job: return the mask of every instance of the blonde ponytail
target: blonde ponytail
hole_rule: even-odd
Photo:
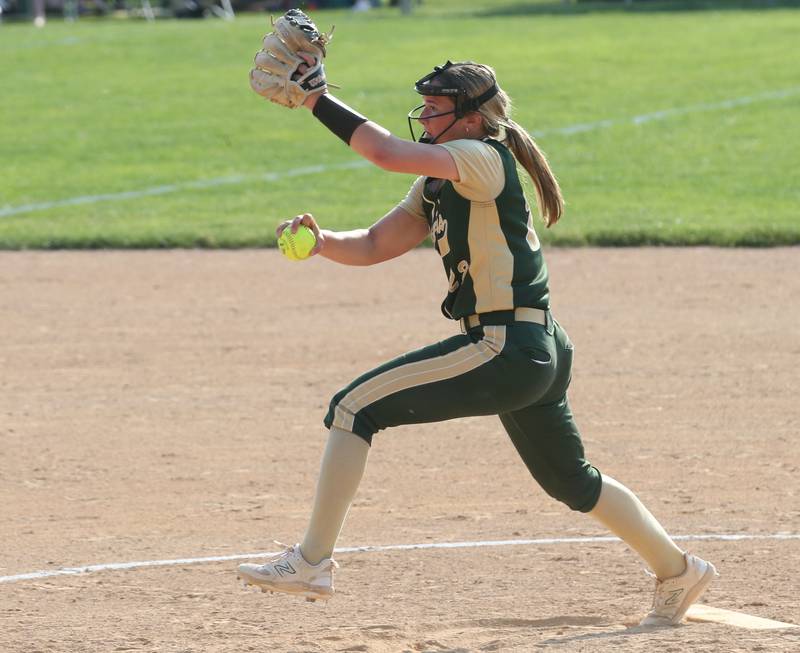
[[[479,106],[477,112],[481,115],[484,131],[490,137],[502,140],[510,149],[520,165],[525,168],[535,186],[540,214],[548,227],[557,222],[563,214],[564,202],[560,188],[544,154],[527,131],[511,119],[511,99],[499,86],[497,93],[490,99]],[[477,98],[497,83],[493,68],[485,65],[468,61],[454,64],[441,73],[442,83],[465,89],[469,98]]]
[[[564,202],[560,187],[557,180],[552,172],[545,155],[525,129],[509,118],[499,121],[505,129],[506,135],[505,141],[519,163],[523,166],[530,176],[535,186],[539,209],[546,226],[549,227],[559,220],[563,212]]]

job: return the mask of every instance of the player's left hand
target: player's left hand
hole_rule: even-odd
[[[313,256],[319,253],[324,247],[325,238],[316,221],[312,214],[308,213],[304,213],[293,218],[294,219],[282,221],[276,228],[276,237],[280,238],[281,233],[286,229],[289,228],[293,234],[297,233],[298,229],[301,224],[311,229],[314,234],[317,243],[308,256]]]
[[[273,102],[292,108],[300,107],[310,95],[324,92],[327,86],[322,60],[326,55],[326,47],[332,35],[321,33],[310,18],[300,10],[294,9],[289,11],[273,23],[273,31],[264,37],[262,49],[255,56],[255,66],[250,73],[250,84],[254,91]]]

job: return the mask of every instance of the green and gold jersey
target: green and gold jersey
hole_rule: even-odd
[[[539,241],[533,226],[533,218],[517,173],[516,161],[509,149],[499,142],[488,138],[483,140],[463,139],[442,144],[454,158],[459,174],[459,182],[426,177],[418,178],[400,205],[404,210],[427,221],[436,250],[441,256],[448,282],[448,293],[442,304],[442,314],[454,320],[478,313],[513,310],[518,307],[549,308],[548,276]]]

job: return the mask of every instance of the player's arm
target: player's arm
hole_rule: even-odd
[[[456,164],[451,154],[442,146],[404,140],[393,135],[386,129],[362,116],[328,93],[321,93],[307,97],[304,104],[327,127],[361,156],[385,170],[458,181],[459,177]]]
[[[311,254],[318,254],[333,261],[347,265],[364,266],[376,264],[399,256],[418,246],[429,234],[428,223],[397,206],[369,228],[346,231],[335,231],[319,228],[312,214],[304,214],[280,224],[276,232],[278,236],[286,227],[296,231],[300,224],[304,224],[314,232],[318,243]]]
[[[358,113],[328,93],[322,60],[325,56],[329,35],[320,34],[310,18],[294,9],[274,23],[274,31],[264,38],[262,50],[257,53],[250,77],[251,87],[258,93],[274,102],[294,108],[301,105],[311,110],[314,116],[360,155],[381,168],[391,171],[458,181],[458,172],[455,162],[449,152],[440,146],[409,141],[395,137],[387,130]]]
[[[458,181],[458,171],[454,160],[449,151],[439,145],[413,142],[396,137],[387,130],[374,122],[368,121],[355,130],[349,146],[357,153],[382,169],[390,171]]]
[[[400,207],[396,207],[369,228],[344,232],[323,231],[324,247],[319,253],[330,260],[349,265],[373,265],[399,256],[413,249],[423,242],[430,232],[426,222],[412,215]]]

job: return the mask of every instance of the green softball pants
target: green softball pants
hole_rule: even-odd
[[[495,326],[479,326],[467,332],[400,356],[360,376],[333,397],[324,423],[329,429],[333,426],[353,432],[371,444],[373,434],[390,426],[434,422],[467,416],[497,415],[531,474],[547,493],[576,511],[587,512],[594,507],[599,497],[602,481],[600,472],[585,459],[583,445],[566,396],[571,376],[573,348],[566,331],[548,315],[547,326],[526,322]]]

